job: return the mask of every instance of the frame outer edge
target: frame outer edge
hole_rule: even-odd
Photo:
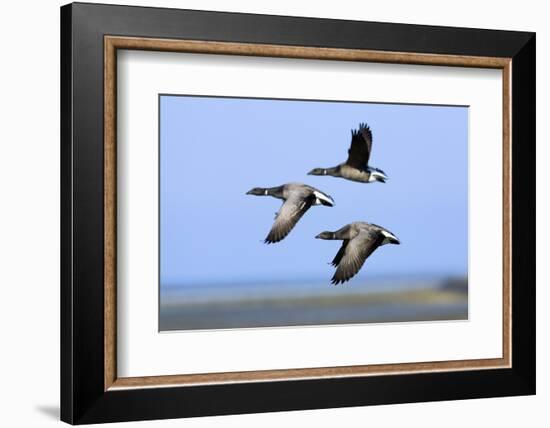
[[[513,350],[513,371],[518,376],[524,394],[536,394],[536,215],[536,36],[533,32],[530,38],[512,59],[512,111],[516,114],[512,115],[512,170],[521,169],[521,173],[514,173],[512,197],[516,209],[512,210],[512,237],[513,241],[512,256],[514,263],[512,274],[512,311],[514,315],[512,320]]]
[[[73,131],[72,120],[73,99],[72,52],[73,48],[72,33],[72,4],[60,7],[60,22],[61,26],[60,37],[60,158],[61,171],[60,176],[60,222],[61,237],[60,242],[60,277],[61,281],[60,322],[61,326],[60,343],[60,420],[69,423],[74,423],[74,403],[73,326],[73,248],[72,244],[73,230],[72,192],[73,188],[72,173],[73,164],[72,159],[72,135]]]
[[[185,388],[141,389],[137,391],[104,391],[104,364],[96,358],[106,350],[103,337],[99,345],[98,329],[103,328],[104,313],[92,312],[104,298],[103,293],[96,299],[95,283],[99,277],[92,271],[92,279],[78,276],[83,267],[73,262],[73,256],[96,255],[98,241],[83,229],[82,220],[82,190],[92,194],[94,204],[96,186],[79,179],[95,173],[96,153],[87,146],[100,139],[98,108],[99,98],[103,101],[96,69],[99,37],[108,34],[130,35],[150,33],[167,38],[188,38],[256,43],[262,40],[276,43],[289,38],[293,44],[316,37],[316,31],[325,26],[332,31],[318,42],[335,47],[356,44],[359,26],[366,25],[405,32],[406,24],[348,22],[354,29],[341,35],[334,20],[315,19],[322,26],[313,23],[314,19],[275,17],[223,13],[192,11],[84,4],[62,6],[61,17],[61,199],[61,324],[61,380],[62,420],[71,423],[105,422],[320,408],[531,394],[535,391],[535,355],[534,309],[534,259],[520,263],[522,272],[515,265],[514,284],[526,288],[515,292],[512,309],[514,314],[513,369],[488,371],[478,389],[467,391],[472,383],[479,380],[480,374],[472,371],[423,375],[424,388],[419,384],[420,376],[413,374],[383,380],[373,377],[367,386],[358,378],[343,378],[329,382],[321,380],[295,381],[291,389],[280,382]],[[523,155],[517,145],[512,147],[516,194],[531,182],[533,189],[527,189],[527,195],[512,195],[512,200],[528,202],[511,213],[514,221],[522,220],[532,224],[520,225],[521,231],[534,231],[534,151],[534,127],[535,69],[534,33],[414,26],[419,31],[446,35],[448,39],[421,43],[421,52],[494,52],[497,57],[513,57],[512,109],[518,116],[512,118],[515,141],[521,138],[522,149],[531,152]],[[513,258],[534,256],[534,240],[530,237],[518,239],[518,228],[513,229],[514,243]],[[299,21],[307,25],[298,32],[276,34],[271,27],[276,22],[289,25],[291,31]],[[77,170],[77,163],[86,160],[80,151],[93,155],[92,169],[84,174]],[[201,26],[207,18],[225,25],[205,29]],[[268,26],[260,32],[253,32],[254,17]],[[88,247],[79,242],[82,234],[91,239]],[[91,217],[92,230],[104,232]],[[486,35],[491,43],[479,43],[479,35]],[[516,91],[525,90],[529,93],[518,99]],[[86,110],[79,105],[84,101],[92,102]],[[526,179],[518,181],[518,175],[527,173]],[[375,50],[384,50],[375,39]],[[518,135],[518,124],[527,135]],[[88,121],[81,120],[84,110],[88,116]],[[248,397],[251,402],[244,404],[241,397]],[[421,388],[411,395],[413,385]],[[518,333],[527,335],[517,342]],[[389,44],[398,45],[398,36]],[[98,265],[94,259],[88,266]],[[76,107],[78,116],[72,119]],[[72,176],[78,172],[79,181]],[[477,33],[477,42],[471,42]],[[225,26],[232,19],[234,24]]]

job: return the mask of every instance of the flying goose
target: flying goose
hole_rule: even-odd
[[[323,205],[332,207],[335,201],[328,195],[313,187],[299,183],[288,183],[280,186],[268,188],[262,188],[256,187],[247,192],[248,195],[265,196],[270,196],[284,200],[284,202],[275,217],[275,221],[271,229],[264,242],[269,244],[278,242],[285,238],[309,208],[314,205]]]
[[[348,151],[348,159],[343,163],[331,168],[316,168],[307,173],[310,175],[326,175],[343,178],[349,180],[364,183],[369,183],[378,181],[384,183],[388,177],[382,170],[369,166],[368,163],[372,147],[372,133],[369,127],[365,124],[361,123],[358,130],[352,130],[351,134],[352,138],[350,147]]]
[[[334,232],[325,231],[316,236],[317,239],[334,240],[343,240],[342,246],[337,253],[331,264],[337,268],[335,273],[331,280],[333,285],[346,282],[358,273],[367,258],[380,246],[387,244],[401,244],[396,236],[386,229],[377,225],[364,222],[353,222]]]

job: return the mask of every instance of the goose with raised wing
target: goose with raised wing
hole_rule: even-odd
[[[310,175],[338,177],[357,182],[365,183],[380,182],[384,183],[388,178],[386,174],[380,169],[368,165],[369,160],[372,148],[372,132],[367,124],[361,123],[358,129],[351,131],[351,144],[348,153],[348,157],[346,161],[334,167],[324,168],[315,168],[308,173]]]
[[[400,241],[395,235],[383,227],[373,224],[365,222],[353,222],[334,232],[325,231],[316,236],[317,239],[332,240],[343,240],[342,245],[333,260],[331,264],[337,268],[335,273],[330,282],[335,285],[346,282],[356,275],[362,267],[367,258],[379,247],[386,244],[394,244],[399,245]]]
[[[288,183],[283,185],[274,187],[266,188],[256,187],[247,192],[248,195],[265,196],[275,197],[284,201],[280,209],[276,214],[274,223],[264,242],[268,244],[279,242],[286,237],[309,208],[316,205],[322,205],[331,207],[335,204],[333,198],[327,194],[313,187],[300,183]]]

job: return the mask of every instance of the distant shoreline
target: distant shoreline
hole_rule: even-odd
[[[251,299],[257,300],[274,299],[298,299],[303,298],[308,299],[325,297],[333,299],[342,296],[361,296],[420,290],[435,290],[444,289],[468,294],[468,279],[464,277],[440,277],[427,279],[403,279],[399,281],[390,279],[366,282],[356,280],[337,286],[333,286],[327,281],[287,282],[280,283],[274,282],[234,284],[216,284],[193,287],[169,288],[160,288],[160,298],[161,306],[175,304],[179,305],[191,303],[196,304],[212,304],[218,302],[222,304]]]
[[[468,316],[468,302],[467,293],[454,289],[426,287],[418,289],[383,292],[363,292],[353,291],[345,294],[329,295],[291,296],[286,295],[272,296],[244,296],[238,299],[196,302],[172,302],[161,304],[160,323],[160,331],[264,327],[390,322],[450,320],[466,320]]]

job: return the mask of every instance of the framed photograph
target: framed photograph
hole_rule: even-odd
[[[61,418],[75,424],[535,394],[535,37],[534,33],[88,4],[76,4],[61,7],[61,193],[62,197],[61,366]]]

